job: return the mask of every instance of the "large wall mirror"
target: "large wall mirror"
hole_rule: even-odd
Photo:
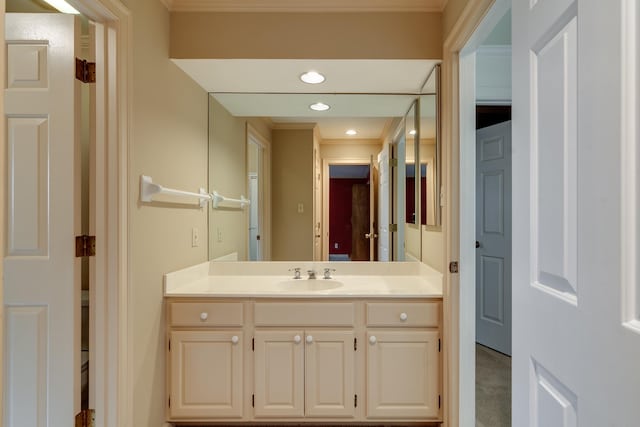
[[[247,198],[248,205],[224,202],[209,210],[209,258],[216,260],[263,260],[416,261],[422,260],[422,232],[426,227],[438,227],[438,156],[436,96],[436,63],[424,71],[417,93],[387,94],[355,93],[305,93],[213,92],[209,94],[209,191],[231,199]]]

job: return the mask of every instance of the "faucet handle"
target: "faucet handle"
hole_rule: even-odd
[[[329,268],[324,268],[324,279],[331,279],[331,272],[335,272],[336,270],[337,269]]]
[[[301,268],[297,267],[297,268],[288,269],[288,271],[294,271],[294,279],[301,279]]]

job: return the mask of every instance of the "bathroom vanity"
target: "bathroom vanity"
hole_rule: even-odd
[[[442,419],[442,280],[440,274],[417,262],[409,269],[389,264],[354,263],[350,264],[315,263],[304,268],[302,278],[297,280],[281,274],[294,266],[290,263],[206,263],[164,276],[167,331],[167,420],[173,422],[227,423],[232,421],[258,423],[288,422],[379,423],[439,423]],[[322,268],[337,268],[334,279],[307,279],[306,269],[322,272]]]

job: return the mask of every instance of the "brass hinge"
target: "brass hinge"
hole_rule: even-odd
[[[396,224],[389,224],[389,232],[397,232],[398,230],[398,225]]]
[[[357,407],[357,394],[355,394],[354,397],[354,407]]]
[[[354,351],[357,351],[357,338],[354,338]]]
[[[454,261],[449,263],[449,269],[450,273],[458,273],[459,271],[459,265],[457,261]]]
[[[95,409],[84,409],[76,415],[75,420],[75,427],[95,427]]]
[[[438,339],[438,352],[441,352],[441,339]]]
[[[171,340],[169,340],[168,343],[168,350],[171,351]]]
[[[171,398],[169,395],[168,400],[168,407],[171,408]]]
[[[389,159],[389,167],[393,168],[394,167],[398,167],[398,159],[394,158],[390,158],[392,159]]]
[[[97,64],[76,58],[75,77],[79,80],[84,83],[95,83],[96,79],[96,65]]]
[[[76,257],[96,256],[96,245],[95,236],[80,235],[82,236],[76,236]]]
[[[255,394],[252,394],[252,407],[255,407]]]
[[[439,395],[438,398],[438,408],[441,408],[441,395]]]

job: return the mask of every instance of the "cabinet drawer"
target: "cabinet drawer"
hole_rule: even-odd
[[[409,303],[401,302],[403,303],[366,303],[367,326],[397,326],[424,327],[438,327],[440,322],[440,302]]]
[[[243,323],[243,303],[205,302],[181,302],[179,303],[171,303],[169,307],[169,322],[171,326],[241,326]]]
[[[256,326],[352,326],[354,323],[354,303],[314,303],[304,302],[302,303],[256,303],[255,308],[254,317]]]

